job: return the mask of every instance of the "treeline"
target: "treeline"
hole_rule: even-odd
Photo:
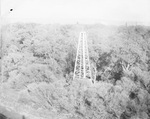
[[[1,100],[9,104],[14,104],[17,106],[13,106],[14,110],[19,109],[19,113],[24,106],[31,107],[28,111],[34,115],[44,118],[59,118],[59,117],[67,119],[73,118],[78,119],[124,119],[146,119],[150,118],[150,81],[150,72],[149,74],[150,66],[149,64],[150,60],[150,27],[142,26],[121,26],[117,27],[113,26],[105,26],[100,24],[92,25],[52,25],[26,24],[19,23],[6,26],[3,29],[3,41],[2,62],[1,95]],[[88,38],[89,53],[91,66],[92,76],[95,83],[92,87],[88,80],[87,81],[77,80],[73,80],[73,73],[75,62],[76,53],[79,34],[83,28],[87,32]],[[25,113],[25,110],[21,111]]]

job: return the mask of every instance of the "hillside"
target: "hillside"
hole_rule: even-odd
[[[89,25],[48,25],[15,23],[17,24],[11,24],[2,28],[2,35],[3,45],[1,57],[2,61],[1,75],[0,98],[1,106],[14,111],[19,114],[24,115],[28,119],[101,119],[150,119],[150,48],[150,27],[142,26],[106,26],[101,24]],[[79,34],[83,28],[87,32],[88,38],[89,53],[92,75],[95,82],[94,86],[89,86],[89,82],[86,80],[73,80],[73,74],[78,40]]]

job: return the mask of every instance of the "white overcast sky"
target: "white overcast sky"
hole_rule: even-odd
[[[9,21],[14,22],[18,21],[23,22],[29,22],[48,23],[78,23],[76,22],[83,23],[110,23],[131,22],[143,22],[147,23],[150,22],[150,0],[2,0],[1,3],[2,9],[2,13],[3,17]],[[11,12],[8,12],[10,8],[15,9]]]

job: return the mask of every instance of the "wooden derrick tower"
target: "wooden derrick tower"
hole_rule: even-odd
[[[81,32],[79,38],[77,52],[75,64],[74,74],[73,79],[91,79],[92,81],[91,73],[90,64],[88,50],[87,39],[86,32]]]

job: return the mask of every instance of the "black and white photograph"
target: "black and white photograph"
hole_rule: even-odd
[[[150,0],[0,0],[0,119],[150,119]]]

